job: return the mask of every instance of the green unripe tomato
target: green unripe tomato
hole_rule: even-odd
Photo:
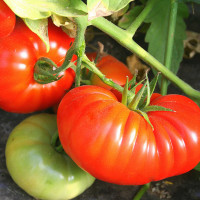
[[[89,174],[81,169],[64,153],[63,154],[56,151],[51,144],[51,139],[53,135],[57,130],[56,115],[48,114],[38,114],[27,118],[14,128],[8,139],[6,146],[6,162],[9,173],[15,182],[25,191],[30,195],[38,199],[51,200],[65,200],[73,198],[77,196],[91,186],[95,179]]]

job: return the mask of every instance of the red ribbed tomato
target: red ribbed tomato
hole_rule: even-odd
[[[174,111],[152,111],[147,113],[154,130],[143,117],[136,112],[129,109],[117,100],[115,96],[109,91],[96,86],[83,86],[74,89],[65,95],[59,106],[57,120],[60,140],[66,152],[80,167],[84,169],[92,175],[101,180],[117,184],[137,185],[159,180],[184,173],[195,167],[200,160],[200,109],[194,102],[185,96],[177,95],[168,95],[164,96],[158,95],[154,95],[149,105],[157,105],[172,109]]]
[[[3,37],[8,36],[13,30],[15,26],[16,19],[15,15],[12,11],[3,0],[0,0],[0,38]]]
[[[16,24],[16,27],[12,34],[6,37],[0,39],[0,108],[10,112],[22,113],[26,113],[45,109],[52,106],[61,100],[67,89],[71,87],[75,75],[73,70],[69,69],[64,73],[64,77],[58,81],[47,84],[39,84],[34,79],[34,66],[37,60],[41,57],[47,57],[54,61],[59,66],[61,65],[64,59],[65,55],[71,44],[74,40],[67,35],[59,28],[55,26],[50,21],[48,31],[50,43],[50,51],[46,53],[46,46],[38,36],[29,30],[23,22],[18,20]]]

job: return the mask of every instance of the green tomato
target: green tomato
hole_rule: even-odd
[[[16,126],[9,137],[6,146],[6,162],[9,173],[15,182],[25,191],[30,195],[38,199],[55,200],[62,200],[74,198],[91,186],[95,179],[89,174],[78,167],[66,154],[57,152],[51,144],[51,139],[57,129],[56,115],[48,114],[43,113],[29,117]]]

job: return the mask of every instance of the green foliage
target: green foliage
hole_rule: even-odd
[[[194,169],[198,171],[200,171],[200,163],[198,163],[196,167]]]
[[[37,34],[42,40],[45,44],[47,48],[47,50],[48,52],[50,48],[48,34],[48,20],[47,18],[45,19],[32,20],[27,18],[25,18],[24,21],[31,31]]]
[[[118,23],[118,27],[119,25],[120,27],[125,29],[129,27],[132,22],[133,22],[143,9],[145,7],[141,6],[134,6],[132,9],[125,14],[123,16],[119,21]]]
[[[81,9],[80,10],[75,7],[79,7],[79,4],[82,5],[82,1],[80,0],[72,0],[74,1],[66,0],[58,0],[60,1],[52,0],[14,0],[16,1],[10,0],[5,0],[5,3],[12,9],[15,14],[22,18],[27,18],[35,20],[36,19],[43,19],[48,17],[52,15],[52,14],[56,14],[61,16],[70,17],[75,17],[85,15],[87,14]]]
[[[179,0],[179,2],[188,3],[188,2],[191,3],[196,3],[200,4],[200,0]]]
[[[122,9],[126,6],[127,6],[129,2],[134,1],[132,0],[119,0],[115,1],[111,0],[87,0],[88,12],[88,19],[91,20],[98,17],[103,16],[108,16]]]
[[[152,55],[162,63],[164,64],[165,54],[167,42],[168,29],[169,23],[170,5],[171,1],[169,0],[162,0],[157,3],[156,6],[150,13],[145,20],[146,23],[150,23],[150,26],[147,32],[146,36],[145,41],[149,43],[148,50],[151,55]],[[186,26],[184,20],[188,15],[188,9],[185,3],[179,3],[179,6],[177,16],[176,26],[174,38],[173,54],[171,64],[171,70],[176,74],[179,68],[180,63],[182,59],[184,50],[183,41],[185,39],[186,35],[185,30],[186,30]],[[153,72],[157,73],[155,70]]]

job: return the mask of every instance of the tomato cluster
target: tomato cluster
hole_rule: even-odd
[[[6,145],[6,161],[7,167],[14,181],[29,194],[35,198],[51,200],[64,199],[71,199],[78,195],[91,186],[95,178],[112,183],[126,185],[139,185],[177,175],[187,172],[196,166],[200,160],[200,109],[197,104],[185,96],[177,95],[168,95],[152,94],[149,106],[165,108],[169,110],[151,111],[146,113],[149,121],[136,109],[132,109],[121,103],[121,94],[100,80],[94,72],[89,79],[92,85],[82,86],[71,89],[76,73],[70,68],[63,72],[63,77],[56,82],[41,84],[34,80],[34,66],[39,58],[46,57],[52,60],[58,67],[62,65],[66,54],[74,40],[57,27],[49,19],[48,31],[50,50],[46,52],[46,46],[36,34],[29,30],[21,19],[16,19],[14,14],[2,0],[0,6],[0,24],[1,28],[0,35],[0,108],[8,112],[21,113],[27,113],[44,110],[60,102],[57,115],[45,114],[40,114],[29,117],[19,124],[11,133]],[[125,65],[111,55],[106,55],[97,60],[96,65],[103,74],[117,84],[124,86],[128,78],[132,80],[133,76]],[[59,138],[63,151],[59,152],[55,145],[58,141],[52,141]],[[87,55],[90,60],[94,60],[98,54],[89,52]],[[136,94],[143,86],[139,85],[136,89]],[[77,59],[73,56],[72,61]]]

